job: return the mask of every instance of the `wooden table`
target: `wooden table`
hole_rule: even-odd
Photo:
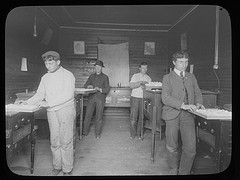
[[[210,156],[210,157],[214,159],[216,163],[216,171],[219,172],[223,171],[229,164],[231,160],[231,149],[232,135],[231,131],[232,123],[232,118],[231,113],[227,112],[225,114],[223,110],[213,109],[206,109],[205,111],[203,110],[192,112],[193,114],[197,115],[196,120],[196,126],[197,146],[197,150],[201,148],[202,149],[203,148],[209,152]],[[227,164],[226,166],[224,165]]]
[[[152,162],[154,162],[155,144],[155,138],[157,122],[160,126],[160,140],[161,138],[161,133],[162,125],[164,125],[164,123],[161,119],[162,104],[161,95],[161,90],[154,91],[152,90],[144,90],[143,93],[143,116],[147,117],[151,122],[152,120],[151,126],[152,124],[151,130],[152,128],[152,133],[151,154],[151,158]],[[149,102],[151,107],[152,105],[152,111],[148,108]],[[141,136],[142,138],[143,130],[143,124],[142,127]]]
[[[20,151],[23,147],[24,146],[30,142],[31,142],[31,162],[30,173],[33,174],[34,170],[34,155],[35,149],[36,133],[37,127],[33,125],[35,121],[34,116],[34,112],[38,111],[40,109],[35,109],[34,111],[24,112],[14,111],[10,111],[6,110],[6,120],[5,118],[6,124],[6,149],[7,161],[8,165],[9,165],[12,158],[16,153]]]
[[[76,96],[77,100],[79,97],[80,103],[79,102],[80,110],[80,116],[79,120],[80,124],[78,125],[80,126],[79,129],[79,137],[80,141],[82,139],[82,135],[83,121],[83,101],[84,101],[83,97],[86,96],[87,96],[92,93],[96,93],[98,91],[94,89],[92,89],[76,88],[75,91],[75,95],[78,95]]]
[[[164,124],[165,126],[165,121],[162,120],[162,109],[163,105],[161,96],[162,94],[162,90],[146,90],[146,88],[143,92],[143,116],[152,121],[151,127],[152,131],[152,135],[151,152],[151,159],[154,163],[155,143],[155,137],[157,125],[159,122],[160,127],[159,132],[160,130],[160,140],[161,138],[161,130],[163,126]],[[218,93],[205,90],[201,90],[203,97],[203,103],[205,107],[214,107],[216,106],[216,102],[217,96]],[[151,111],[149,111],[149,102],[151,107],[152,106]],[[142,131],[143,129],[143,124],[142,126]],[[141,131],[141,137],[142,135],[143,131],[142,133]]]

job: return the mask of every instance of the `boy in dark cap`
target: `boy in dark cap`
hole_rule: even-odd
[[[47,107],[47,116],[49,125],[50,133],[51,150],[53,155],[53,166],[52,175],[58,175],[62,170],[64,175],[71,175],[73,167],[74,156],[73,149],[73,141],[74,125],[76,113],[75,108],[74,101],[75,79],[74,75],[69,71],[64,68],[60,65],[60,56],[58,52],[52,51],[48,51],[42,55],[42,58],[48,71],[41,79],[39,86],[35,95],[26,101],[23,102],[23,104],[34,104],[40,107]]]
[[[108,76],[103,73],[102,72],[102,67],[104,67],[103,62],[99,60],[98,59],[94,65],[95,67],[95,73],[90,75],[87,81],[84,86],[84,88],[92,89],[96,89],[98,93],[90,94],[89,97],[84,122],[83,131],[83,135],[87,136],[89,132],[90,125],[92,116],[95,108],[96,106],[96,115],[95,134],[95,135],[98,140],[101,136],[102,128],[102,118],[105,102],[106,96],[109,92],[110,91],[109,80]]]

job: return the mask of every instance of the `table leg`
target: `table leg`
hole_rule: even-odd
[[[30,170],[31,174],[33,174],[34,168],[34,154],[35,144],[34,139],[31,143],[31,169]]]
[[[153,106],[153,111],[152,126],[152,139],[151,154],[151,159],[153,163],[154,161],[155,147],[155,139],[156,125],[156,117],[157,115],[156,106]]]
[[[81,95],[80,110],[80,123],[79,127],[80,125],[79,130],[79,139],[81,140],[82,139],[82,135],[83,121],[83,95]]]
[[[142,141],[143,139],[143,127],[144,129],[143,125],[143,121],[144,117],[143,119],[144,115],[143,114],[144,102],[142,97],[142,105],[140,111],[141,127],[141,129],[140,136]]]
[[[217,152],[218,154],[217,159],[217,164],[216,162],[217,166],[217,169],[218,173],[221,172],[222,168],[222,141],[223,137],[222,128],[222,123],[220,120],[219,125],[220,123],[219,134],[219,140],[216,142],[218,143],[217,148]]]
[[[35,127],[33,128],[31,138],[32,138],[31,141],[31,164],[30,173],[33,174],[34,170],[34,164],[35,150],[36,135],[37,131],[36,133],[37,129],[37,127],[33,126]]]

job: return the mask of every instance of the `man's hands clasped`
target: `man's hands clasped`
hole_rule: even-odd
[[[198,109],[205,109],[205,108],[202,104],[198,103],[196,105],[190,104],[187,105],[183,104],[182,103],[181,109],[188,110],[192,112],[197,110]]]
[[[102,88],[96,87],[94,89],[102,93]]]
[[[142,88],[146,88],[146,84],[149,82],[146,81],[139,81],[141,89]]]

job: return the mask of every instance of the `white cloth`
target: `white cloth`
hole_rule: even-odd
[[[143,81],[151,82],[151,79],[147,74],[137,73],[133,75],[131,79],[130,83],[134,82]],[[136,88],[132,89],[131,95],[132,97],[143,98],[143,91],[141,87]]]
[[[39,86],[35,95],[31,98],[26,101],[30,104],[36,104],[36,103],[45,99],[49,105],[50,106],[47,110],[47,111],[51,111],[58,110],[69,105],[74,104],[74,98],[75,82],[75,78],[71,72],[62,67],[61,66],[58,70],[52,73],[49,72],[44,75],[41,79]]]
[[[103,68],[103,73],[107,75],[109,78],[109,83],[111,87],[117,87],[117,83],[121,83],[121,86],[129,86],[129,48],[128,50],[129,44],[127,43],[123,43],[119,44],[98,44],[98,57],[104,64],[105,68]]]

